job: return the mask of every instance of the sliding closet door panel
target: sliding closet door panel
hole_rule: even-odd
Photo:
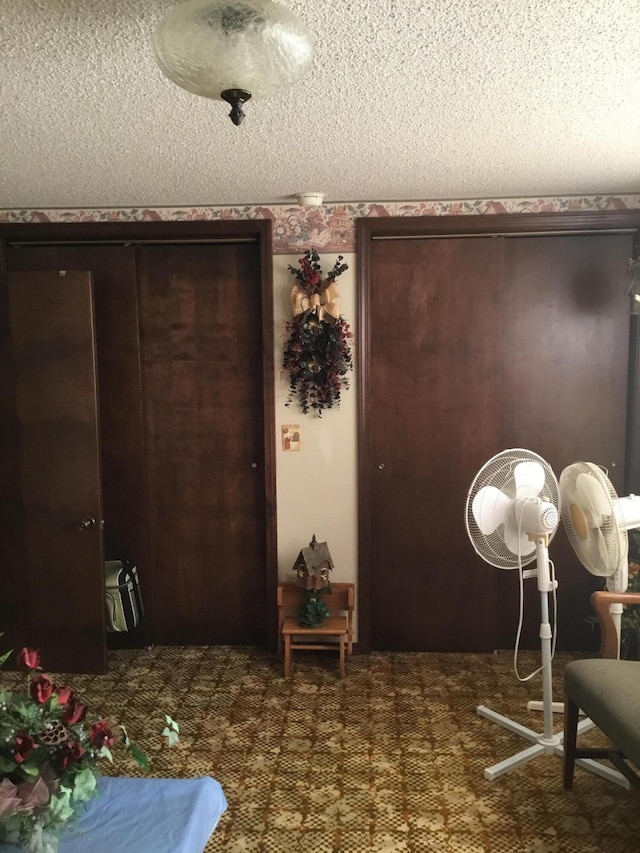
[[[158,643],[263,643],[266,638],[266,590],[261,279],[259,245],[240,245],[146,246],[139,248],[140,300],[143,364],[143,394],[146,417],[146,459],[150,549],[156,603],[154,621]]]
[[[581,459],[605,466],[618,492],[623,493],[630,323],[625,273],[634,235],[613,232],[524,236],[513,233],[515,221],[503,217],[507,236],[371,240],[366,250],[363,325],[366,331],[362,401],[360,530],[363,558],[359,576],[370,597],[370,632],[373,648],[463,650],[514,647],[519,609],[518,573],[489,567],[476,555],[465,531],[463,517],[467,491],[477,471],[492,455],[509,448],[530,448],[549,462],[559,478],[564,467]],[[602,585],[576,559],[561,525],[549,548],[559,583],[558,645],[564,649],[594,649],[597,641],[588,622],[590,591]],[[521,645],[539,649],[540,601],[535,581],[525,581],[525,617]],[[423,227],[436,230],[433,221]]]
[[[633,252],[632,235],[626,234],[514,237],[506,240],[504,304],[503,446],[527,447],[545,457],[559,477],[564,467],[580,459],[605,466],[616,489],[622,494],[624,477],[629,317],[624,278],[627,259]],[[588,622],[590,592],[603,585],[578,562],[561,526],[550,548],[559,584],[559,642],[564,649],[588,648],[596,639]],[[517,620],[517,585],[512,577],[500,579],[501,646],[512,646]],[[530,647],[538,644],[539,593],[528,584],[524,639]]]
[[[2,539],[9,542],[8,554],[19,561],[2,565],[8,590],[15,590],[19,580],[20,597],[2,595],[3,630],[8,627],[6,638],[16,649],[25,646],[41,648],[44,666],[53,671],[100,672],[106,671],[100,477],[91,276],[88,272],[69,272],[63,276],[56,272],[14,272],[2,276],[2,294],[8,358],[0,366],[3,387],[13,387],[12,400],[3,395],[2,428],[0,441],[3,475],[11,471],[11,477],[2,481]]]
[[[464,529],[464,508],[470,474],[496,449],[502,415],[500,386],[502,319],[503,240],[482,239],[458,240],[384,240],[371,245],[369,312],[369,382],[367,392],[369,419],[370,580],[372,645],[374,649],[413,650],[484,650],[493,648],[496,628],[496,569],[487,566],[471,551]]]
[[[148,604],[151,590],[146,581],[146,545],[144,523],[143,444],[136,290],[135,250],[129,246],[98,246],[88,245],[40,247],[27,245],[8,249],[8,267],[13,270],[91,270],[94,293],[102,472],[103,508],[106,527],[120,543],[124,552],[136,562],[141,579],[143,596]]]

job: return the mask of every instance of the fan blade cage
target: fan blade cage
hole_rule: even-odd
[[[620,524],[615,507],[618,502],[616,491],[606,475],[596,464],[584,462],[576,462],[564,469],[560,477],[560,489],[563,508],[563,523],[570,543],[577,557],[589,572],[599,577],[610,577],[618,571],[621,563],[626,561],[628,548],[626,531]]]
[[[501,507],[500,512],[494,512],[493,507],[508,500],[511,508],[518,497],[539,498],[553,504],[560,513],[560,495],[559,486],[552,469],[544,459],[531,451],[523,449],[512,449],[501,452],[488,461],[477,474],[468,492],[465,515],[466,530],[476,552],[489,564],[501,569],[512,569],[532,563],[536,556],[536,545],[523,533],[513,527],[512,513]],[[493,531],[485,519],[493,515],[501,522]],[[482,503],[485,495],[492,503],[491,512],[485,512]],[[504,496],[499,502],[496,498],[496,489]],[[555,534],[555,530],[549,534],[550,538]]]

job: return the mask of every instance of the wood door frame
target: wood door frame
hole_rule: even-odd
[[[371,606],[371,577],[368,570],[372,560],[371,544],[372,512],[370,495],[372,486],[371,415],[368,388],[371,372],[371,341],[369,324],[371,267],[371,246],[374,239],[435,237],[448,238],[482,236],[519,235],[541,236],[565,233],[580,234],[622,231],[634,234],[634,258],[640,253],[640,209],[626,211],[530,213],[409,217],[360,218],[356,223],[356,241],[358,301],[357,316],[358,340],[356,363],[358,379],[358,487],[358,645],[361,652],[370,652],[372,647]],[[625,493],[640,491],[640,315],[630,313],[629,366],[625,471]]]
[[[142,241],[152,241],[161,243],[232,242],[257,242],[260,247],[262,310],[262,375],[264,426],[264,484],[266,540],[265,545],[265,574],[267,609],[267,642],[274,650],[277,633],[277,612],[276,603],[278,576],[277,561],[276,469],[275,460],[275,419],[272,222],[269,218],[255,220],[116,222],[65,223],[0,223],[0,271],[6,271],[6,247],[8,243],[49,243],[53,245],[69,242],[124,243]]]

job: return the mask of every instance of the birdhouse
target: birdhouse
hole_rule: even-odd
[[[307,590],[316,590],[325,588],[329,586],[329,572],[333,570],[334,564],[326,542],[317,542],[314,534],[308,547],[302,548],[292,568],[296,575],[296,583]]]

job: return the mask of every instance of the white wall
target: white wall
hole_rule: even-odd
[[[284,321],[290,316],[289,294],[295,279],[286,266],[297,266],[301,253],[294,255],[274,255],[275,388],[278,556],[279,580],[290,580],[292,565],[301,548],[307,546],[314,532],[319,541],[327,541],[336,567],[330,578],[335,582],[357,582],[357,408],[355,371],[349,374],[351,389],[342,391],[340,409],[325,410],[321,417],[311,413],[304,415],[295,400],[286,408],[288,376],[282,372],[282,356],[285,339]],[[357,347],[355,253],[345,254],[344,259],[350,268],[337,279],[342,314],[349,323],[354,334],[353,353]],[[286,452],[282,448],[281,427],[285,424],[299,424],[301,429],[301,450]],[[320,263],[324,274],[333,267],[337,254],[320,254]]]

